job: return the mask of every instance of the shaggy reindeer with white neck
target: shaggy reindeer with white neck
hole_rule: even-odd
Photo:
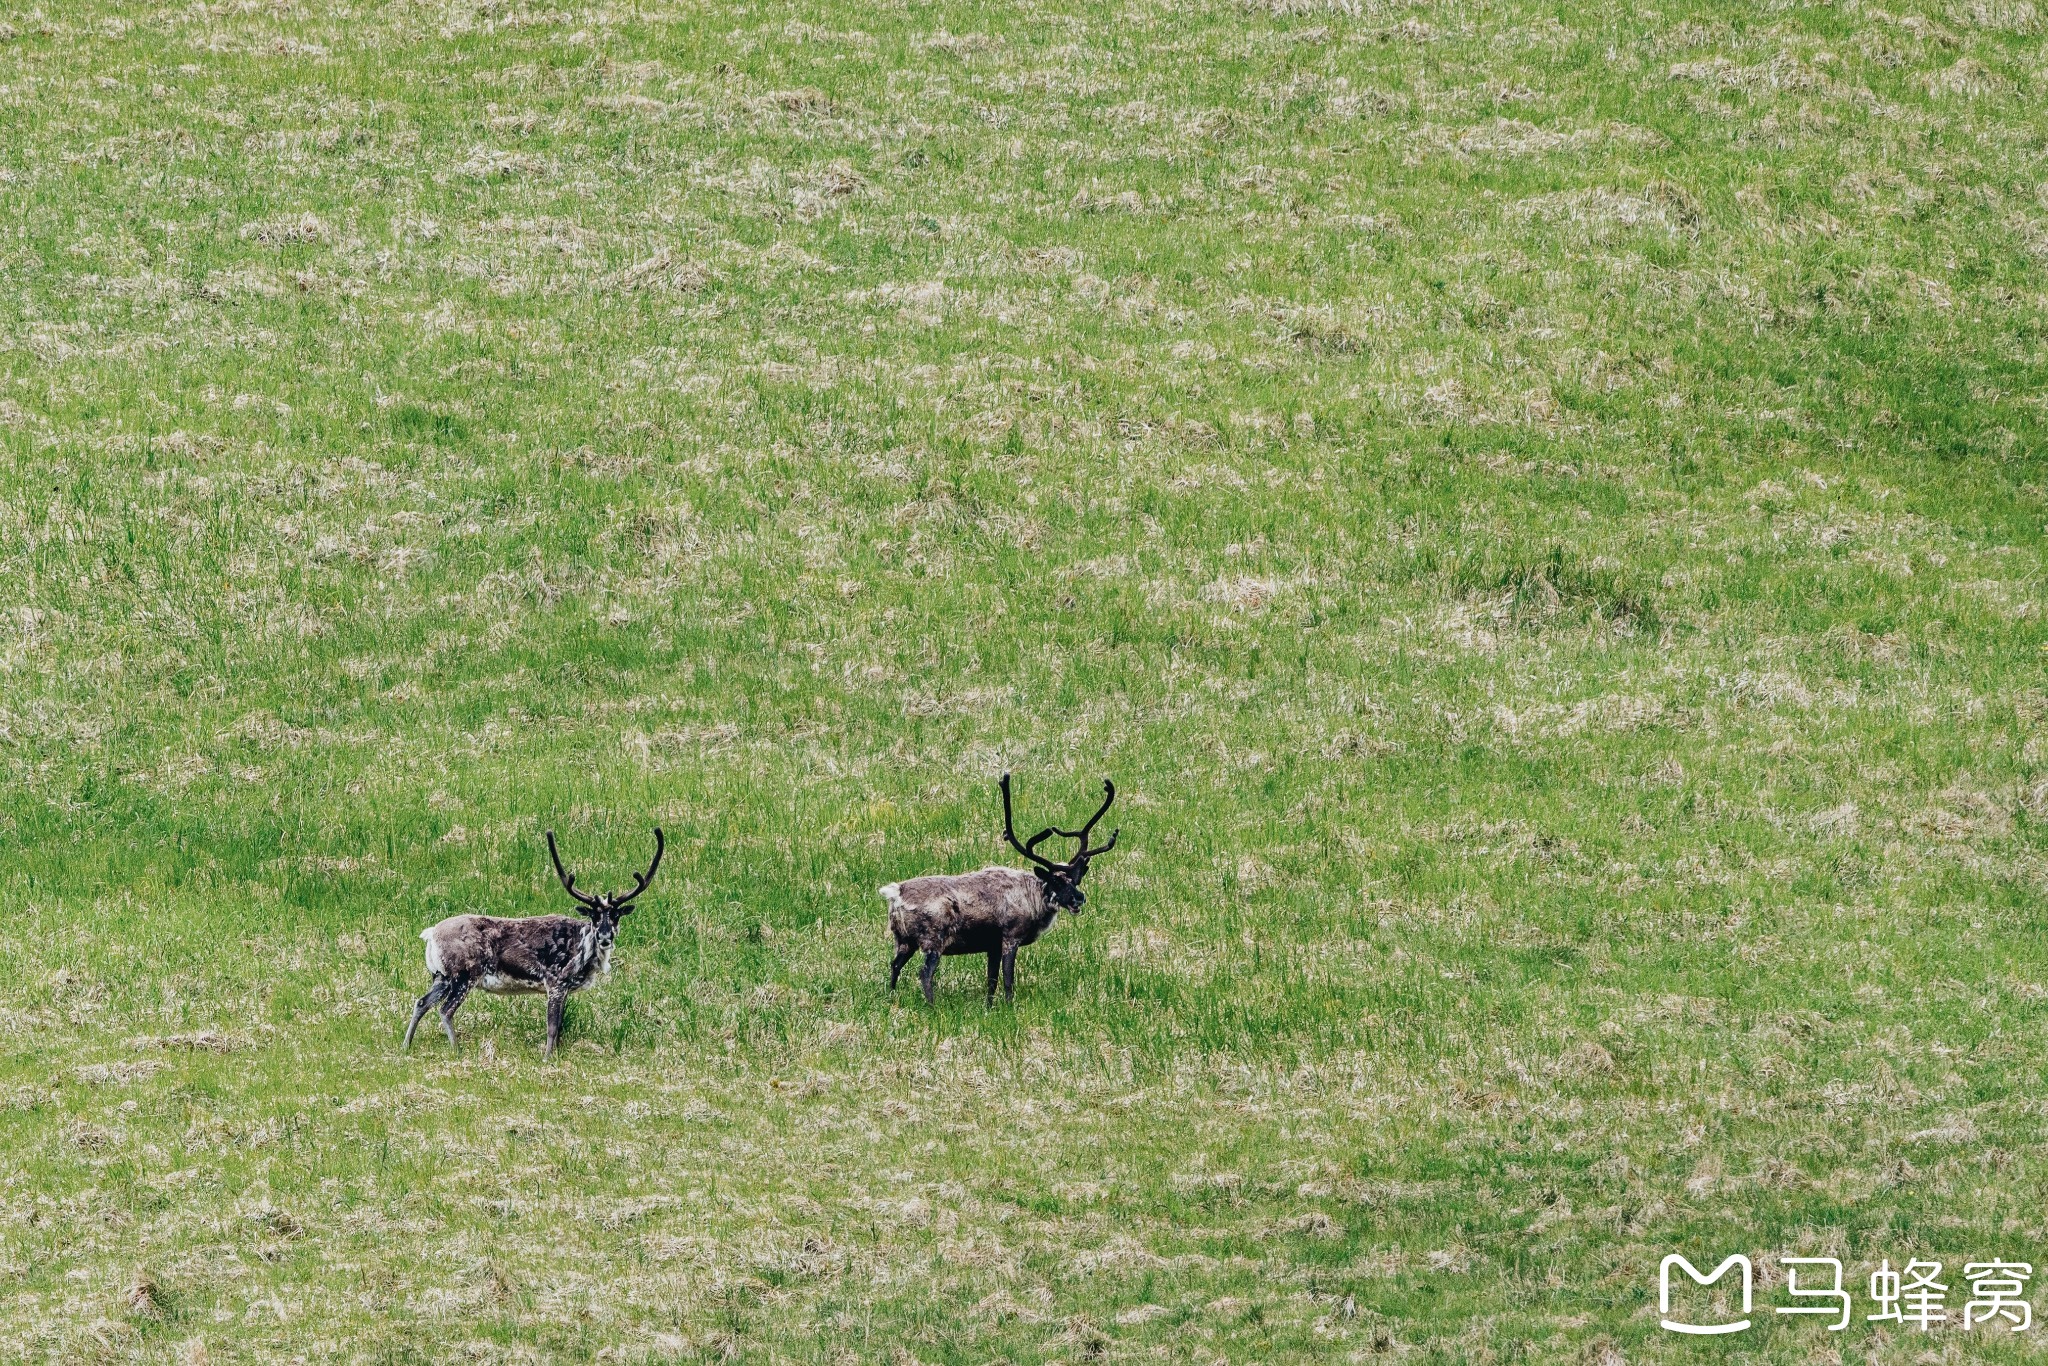
[[[987,1004],[992,1006],[1000,972],[1006,1002],[1014,1000],[1015,958],[1019,947],[1032,943],[1049,928],[1061,910],[1078,912],[1086,899],[1079,886],[1091,859],[1115,847],[1118,830],[1100,848],[1089,847],[1090,833],[1115,800],[1114,783],[1104,780],[1105,801],[1077,832],[1048,827],[1021,844],[1013,831],[1009,773],[998,783],[1003,799],[1006,840],[1035,865],[1030,871],[998,866],[966,874],[925,876],[881,887],[896,945],[889,986],[893,993],[904,965],[921,949],[925,955],[919,980],[928,1005],[934,1000],[936,974],[942,955],[987,954]],[[1037,846],[1053,835],[1077,841],[1078,851],[1072,860],[1057,864],[1038,855]]]
[[[472,988],[503,995],[546,994],[547,1004],[546,1056],[556,1051],[567,997],[610,969],[609,960],[619,922],[655,877],[665,848],[662,831],[656,827],[654,861],[629,893],[589,895],[580,891],[561,863],[552,830],[546,833],[547,846],[563,889],[580,905],[580,917],[561,915],[511,919],[467,914],[447,919],[422,932],[426,964],[434,983],[419,1000],[403,1039],[408,1050],[420,1021],[435,1003],[451,1046],[459,1047],[452,1025],[454,1015]]]

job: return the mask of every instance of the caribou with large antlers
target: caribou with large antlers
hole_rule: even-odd
[[[1021,843],[1013,830],[1010,775],[1005,772],[1000,781],[1007,843],[1033,863],[1029,871],[1000,866],[965,874],[925,876],[881,887],[896,945],[889,986],[893,993],[906,962],[921,949],[925,955],[919,979],[928,1004],[934,1000],[936,973],[942,956],[984,953],[987,957],[987,1004],[992,1005],[1000,974],[1006,1001],[1014,1000],[1016,950],[1039,939],[1062,910],[1078,912],[1086,899],[1079,886],[1091,859],[1114,848],[1119,830],[1098,848],[1090,845],[1091,832],[1115,800],[1115,784],[1105,779],[1103,804],[1078,831],[1048,827]],[[1067,863],[1054,862],[1039,855],[1037,846],[1052,837],[1076,841],[1077,852]]]
[[[497,994],[545,994],[547,1001],[546,1056],[556,1050],[567,997],[610,969],[610,956],[619,922],[654,879],[666,847],[661,829],[656,827],[654,860],[629,893],[593,895],[580,891],[560,860],[552,830],[546,832],[546,844],[562,887],[580,906],[580,916],[555,915],[512,919],[467,914],[447,919],[422,932],[426,964],[433,980],[429,991],[419,999],[403,1040],[407,1049],[422,1018],[438,1002],[441,1022],[452,1046],[458,1046],[451,1020],[471,989]]]

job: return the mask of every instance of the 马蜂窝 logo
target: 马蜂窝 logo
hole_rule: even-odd
[[[1684,1256],[1672,1253],[1662,1260],[1659,1275],[1659,1308],[1662,1315],[1661,1326],[1671,1332],[1696,1335],[1716,1335],[1740,1332],[1752,1326],[1748,1316],[1752,1305],[1753,1269],[1750,1260],[1741,1253],[1729,1256],[1709,1274],[1703,1274]],[[1740,1267],[1741,1311],[1745,1317],[1737,1321],[1715,1324],[1695,1324],[1676,1321],[1669,1317],[1671,1306],[1671,1274],[1674,1267],[1681,1269],[1694,1283],[1704,1286],[1713,1284],[1732,1268]]]
[[[1660,1263],[1658,1297],[1662,1329],[1687,1335],[1723,1335],[1750,1329],[1755,1272],[1748,1256],[1737,1254],[1727,1257],[1706,1274],[1681,1254],[1670,1254]],[[1873,1269],[1868,1282],[1869,1298],[1877,1310],[1864,1316],[1867,1322],[1895,1324],[1927,1331],[1934,1325],[1951,1322],[1946,1302],[1950,1286],[1941,1280],[1942,1262],[1911,1258],[1897,1271],[1887,1257]],[[2021,1261],[1968,1262],[1961,1273],[1970,1286],[1960,1325],[1966,1331],[2001,1323],[2016,1334],[2032,1328],[2032,1306],[2025,1297],[2033,1266]],[[1843,1261],[1833,1257],[1781,1256],[1776,1262],[1785,1269],[1784,1294],[1795,1303],[1772,1308],[1777,1315],[1823,1315],[1832,1317],[1828,1332],[1847,1330],[1853,1319],[1852,1294],[1845,1286]],[[1739,1267],[1742,1318],[1718,1322],[1695,1323],[1671,1317],[1674,1267],[1699,1286],[1712,1286]]]

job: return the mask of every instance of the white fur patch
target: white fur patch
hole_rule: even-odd
[[[599,952],[599,936],[595,927],[587,925],[583,929],[582,938],[577,955],[571,966],[572,975],[581,974]]]
[[[436,939],[434,929],[430,928],[421,932],[421,937],[425,943],[425,965],[430,975],[437,977],[442,976],[442,962],[440,949]]]

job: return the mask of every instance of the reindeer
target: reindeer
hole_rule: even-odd
[[[547,999],[546,1057],[556,1050],[567,998],[601,973],[608,973],[618,923],[653,880],[665,850],[663,832],[656,826],[653,862],[628,893],[590,895],[579,891],[560,860],[552,830],[546,832],[547,847],[563,889],[579,904],[581,917],[562,915],[510,919],[477,915],[455,916],[422,931],[426,966],[434,981],[429,991],[419,999],[402,1045],[408,1050],[421,1019],[438,1002],[441,1022],[452,1046],[459,1048],[451,1020],[472,988],[500,995],[545,994]]]
[[[1120,832],[1115,830],[1104,845],[1091,849],[1088,838],[1116,798],[1114,784],[1106,778],[1104,803],[1078,832],[1048,827],[1021,844],[1013,830],[1010,775],[1005,772],[1000,781],[1007,842],[1035,865],[1029,872],[1001,865],[963,874],[919,877],[881,887],[896,948],[890,974],[890,992],[895,991],[903,967],[920,948],[925,955],[919,980],[928,1005],[934,1001],[936,973],[942,956],[987,954],[987,1005],[992,1007],[1000,972],[1006,1002],[1013,1002],[1016,950],[1039,939],[1062,910],[1078,912],[1086,900],[1079,886],[1092,858],[1112,850]],[[1067,863],[1051,862],[1036,853],[1037,846],[1053,835],[1077,841],[1078,853]]]

